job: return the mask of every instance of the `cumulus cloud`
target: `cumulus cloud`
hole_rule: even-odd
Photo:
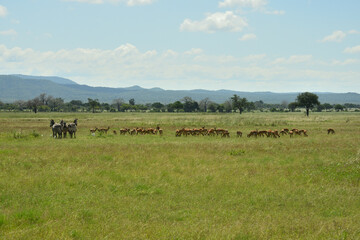
[[[245,34],[240,38],[238,39],[241,41],[246,41],[255,39],[258,37],[254,34]]]
[[[92,4],[99,4],[110,3],[114,4],[119,3],[124,3],[129,6],[144,5],[151,4],[157,0],[62,0],[65,1],[72,2],[76,2]]]
[[[7,8],[1,5],[0,6],[0,17],[6,17],[8,12],[7,13]]]
[[[276,65],[277,64],[296,64],[310,62],[312,59],[312,55],[293,55],[288,58],[278,58],[273,61],[272,64]]]
[[[340,62],[329,62],[330,69],[323,69],[325,65],[318,65],[311,55],[296,55],[277,59],[277,65],[271,64],[275,60],[266,54],[251,55],[237,58],[233,56],[215,55],[209,55],[203,50],[195,48],[181,52],[169,50],[159,53],[155,50],[140,51],[135,45],[128,43],[115,48],[107,50],[101,49],[80,48],[74,49],[64,49],[56,51],[37,51],[32,49],[10,48],[0,44],[0,74],[17,73],[35,75],[55,75],[69,78],[79,83],[94,86],[124,87],[137,84],[143,87],[161,87],[167,89],[192,89],[196,88],[219,89],[224,88],[238,90],[256,91],[260,90],[273,91],[288,91],[294,89],[298,91],[314,89],[314,86],[319,86],[318,90],[325,91],[332,91],[323,87],[335,86],[335,90],[344,89],[347,85],[349,90],[360,87],[360,73],[356,64],[360,64],[356,59],[350,59]],[[351,70],[342,69],[351,64],[355,67]]]
[[[350,47],[347,48],[343,51],[346,53],[354,54],[355,53],[360,53],[360,45],[356,45],[358,46]]]
[[[13,36],[17,35],[17,32],[15,30],[11,29],[10,30],[0,31],[0,35],[7,36]]]
[[[324,37],[321,41],[322,42],[340,42],[346,37],[346,33],[342,31],[338,30],[340,31],[335,31],[330,35]]]
[[[360,34],[360,31],[355,30],[352,30],[348,31],[348,34]]]
[[[267,5],[267,1],[265,0],[224,0],[223,2],[219,2],[219,7],[248,7],[256,9],[259,9],[264,7]]]
[[[281,15],[285,14],[285,11],[281,10],[272,10],[274,11],[267,10],[266,5],[268,4],[267,0],[225,0],[221,2],[219,2],[219,7],[236,8],[249,8],[262,12],[266,14]]]
[[[281,10],[275,10],[271,11],[265,11],[266,14],[277,15],[284,15],[285,13],[285,11]]]
[[[231,11],[227,11],[225,12],[218,12],[210,14],[207,14],[206,18],[200,21],[194,21],[189,19],[185,19],[183,23],[181,24],[180,29],[182,31],[199,32],[203,32],[212,33],[219,30],[224,31],[228,31],[235,32],[242,31],[242,29],[248,26],[247,21],[243,18],[235,14]]]

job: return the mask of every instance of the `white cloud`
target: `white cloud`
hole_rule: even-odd
[[[285,11],[281,10],[275,10],[271,11],[265,11],[266,14],[277,15],[284,15],[285,13]]]
[[[223,12],[219,12],[207,15],[206,18],[200,21],[193,21],[189,19],[185,19],[183,23],[181,24],[180,29],[182,31],[201,32],[205,32],[212,33],[219,30],[224,31],[230,31],[235,32],[242,31],[243,28],[248,26],[248,25],[245,19],[235,14],[231,11]]]
[[[72,2],[76,2],[92,4],[99,4],[110,3],[115,4],[120,3],[124,3],[129,6],[145,5],[154,3],[157,0],[62,0],[65,1]]]
[[[2,31],[0,31],[0,35],[7,36],[13,36],[17,35],[17,32],[15,30],[11,29],[10,30]]]
[[[267,5],[267,1],[265,0],[224,0],[223,2],[219,2],[219,7],[248,7],[256,9],[259,9],[264,7]]]
[[[360,34],[360,31],[355,30],[352,30],[348,31],[348,34]]]
[[[331,63],[331,65],[338,66],[344,66],[354,64],[360,63],[360,60],[356,59],[347,59],[343,61],[335,60],[334,59]]]
[[[304,90],[337,91],[350,91],[354,89],[360,89],[360,72],[358,67],[359,62],[355,59],[349,59],[342,62],[330,62],[327,70],[325,65],[318,64],[311,55],[294,55],[289,57],[274,59],[264,54],[250,55],[239,58],[228,55],[209,55],[203,50],[195,48],[182,52],[177,52],[170,50],[159,53],[155,50],[141,51],[134,45],[127,43],[116,48],[107,50],[82,48],[74,49],[64,49],[57,51],[37,51],[32,49],[10,48],[0,44],[0,74],[17,73],[35,75],[55,75],[69,78],[79,83],[94,86],[124,87],[136,84],[145,87],[161,87],[167,89],[193,89],[197,88],[216,89],[227,89],[253,91],[300,91]],[[277,61],[276,66],[270,63]],[[350,63],[353,67],[349,71]]]
[[[239,39],[239,40],[244,41],[252,40],[257,38],[258,37],[254,34],[245,34],[240,38]]]
[[[312,55],[293,55],[288,58],[278,58],[271,62],[273,63],[270,63],[276,65],[279,64],[296,64],[310,62],[312,59]]]
[[[203,53],[203,50],[199,48],[193,48],[190,50],[185,52],[186,55],[198,55]]]
[[[245,61],[250,62],[258,61],[263,60],[266,56],[266,54],[257,54],[255,55],[249,55],[243,58]]]
[[[346,53],[352,53],[350,54],[356,53],[360,53],[360,45],[356,45],[358,46],[350,47],[347,48],[343,51]]]
[[[330,35],[325,37],[320,41],[323,42],[340,42],[346,37],[346,33],[343,33],[345,32],[338,30],[340,31],[335,31]]]
[[[6,17],[8,12],[7,13],[7,8],[1,5],[0,6],[0,17]]]
[[[282,15],[285,14],[285,11],[281,10],[276,10],[270,11],[266,9],[266,5],[268,4],[267,0],[225,0],[221,2],[219,2],[219,7],[236,8],[249,8],[262,12],[266,14],[278,15]]]
[[[155,1],[153,0],[128,0],[127,3],[128,6],[142,5],[151,4]]]

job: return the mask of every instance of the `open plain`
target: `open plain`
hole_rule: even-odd
[[[0,239],[360,239],[360,113],[353,112],[311,113],[309,118],[302,113],[191,114],[179,113],[103,113],[99,114],[81,113],[2,113],[0,115]],[[50,120],[71,122],[78,117],[78,130],[75,138],[57,139],[52,138]],[[176,128],[199,128],[226,128],[230,133],[230,139],[217,136],[187,136],[175,137]],[[309,137],[284,135],[279,138],[255,137],[247,138],[246,134],[253,130],[279,130],[284,128],[306,129]],[[118,132],[120,128],[153,127],[159,125],[163,130],[163,135],[113,135],[113,129]],[[110,128],[107,134],[90,134],[89,128]],[[335,134],[327,134],[327,128],[334,128]],[[243,131],[243,137],[236,137],[236,131]]]

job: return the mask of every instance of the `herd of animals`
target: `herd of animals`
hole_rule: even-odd
[[[199,128],[192,128],[194,129],[185,128],[177,129],[175,133],[175,137],[188,136],[213,136],[230,137],[230,133],[228,130],[220,128],[212,128],[208,129],[204,127]],[[288,135],[292,137],[296,135],[307,137],[308,135],[307,130],[303,129],[291,129],[285,128],[279,131],[277,130],[254,130],[247,134],[247,137],[267,137],[278,138],[281,136]],[[50,126],[52,129],[54,139],[55,138],[59,138],[66,137],[67,133],[69,133],[71,138],[73,137],[76,138],[77,124],[77,118],[71,123],[67,124],[62,120],[58,123],[51,119]],[[159,134],[161,137],[163,134],[163,130],[158,126],[155,128],[122,128],[118,130],[112,130],[113,134],[127,135],[143,135],[150,134],[155,135]],[[107,134],[111,127],[103,128],[96,128],[88,129],[93,136],[97,132]],[[327,131],[328,134],[335,134],[335,130],[332,128],[328,128]],[[237,131],[236,134],[237,137],[242,137],[243,133],[241,131]]]
[[[50,126],[52,129],[53,137],[56,138],[62,138],[62,137],[66,138],[67,134],[68,133],[69,133],[71,138],[76,138],[77,124],[77,120],[79,119],[75,119],[72,123],[67,124],[62,120],[61,119],[60,123],[54,123],[56,122],[52,119],[50,122]]]

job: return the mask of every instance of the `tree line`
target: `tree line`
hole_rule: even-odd
[[[305,108],[308,116],[310,110],[321,112],[322,111],[343,111],[351,108],[360,109],[360,104],[355,104],[347,103],[343,105],[339,104],[320,103],[316,94],[306,92],[298,95],[294,102],[288,103],[284,101],[278,104],[267,104],[260,100],[253,102],[239,96],[234,95],[224,102],[220,103],[213,102],[209,98],[205,98],[200,101],[196,101],[189,97],[185,97],[172,103],[166,104],[158,102],[143,104],[136,104],[134,97],[126,102],[121,98],[114,99],[111,104],[107,103],[102,103],[97,99],[88,98],[87,103],[80,100],[74,100],[66,102],[61,98],[56,98],[50,95],[44,93],[34,98],[27,101],[18,100],[11,103],[4,103],[0,101],[0,110],[4,111],[33,111],[34,113],[41,112],[105,112],[103,111],[114,112],[143,111],[158,112],[218,112],[222,113],[236,112],[240,113],[254,111],[289,112],[300,111],[300,108]]]

